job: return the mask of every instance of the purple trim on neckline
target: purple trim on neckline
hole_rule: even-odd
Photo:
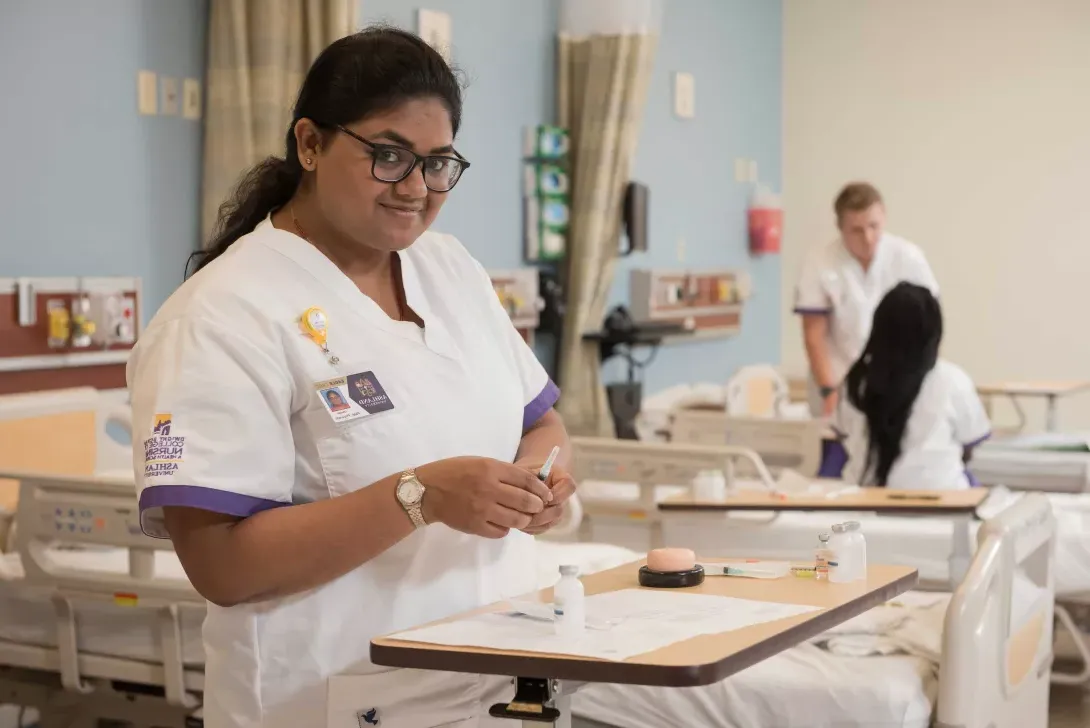
[[[560,391],[556,384],[550,379],[538,395],[524,407],[523,420],[523,432],[527,431],[543,417],[555,404],[559,398]]]
[[[832,312],[832,308],[819,308],[797,307],[794,309],[794,313],[802,315],[827,315]]]
[[[982,436],[962,446],[965,448],[973,448],[979,445],[990,438],[993,432],[989,432]]]
[[[268,499],[200,486],[184,485],[158,485],[148,487],[140,493],[139,504],[141,528],[146,535],[155,538],[169,538],[165,533],[156,528],[151,528],[147,520],[153,516],[149,511],[159,511],[166,506],[185,506],[245,518],[262,511],[291,504]],[[162,519],[160,514],[155,520]]]

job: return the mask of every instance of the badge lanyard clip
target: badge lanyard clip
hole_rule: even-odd
[[[323,353],[329,355],[329,364],[334,365],[339,364],[339,358],[331,354],[327,344],[327,338],[328,328],[326,315],[320,307],[310,307],[301,316],[300,323],[304,333],[322,349]]]

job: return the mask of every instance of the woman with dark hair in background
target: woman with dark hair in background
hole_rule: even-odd
[[[168,476],[149,463],[136,472],[142,526],[149,535],[170,538],[192,584],[208,601],[204,721],[206,728],[313,728],[371,723],[394,726],[478,725],[489,703],[511,698],[509,681],[476,675],[380,669],[369,663],[369,640],[537,588],[533,537],[555,525],[575,485],[565,471],[571,453],[565,429],[553,406],[560,393],[511,324],[484,270],[455,238],[427,231],[469,163],[453,147],[463,112],[460,84],[442,57],[418,37],[395,29],[374,28],[335,42],[317,58],[302,85],[282,158],[270,158],[251,171],[222,210],[217,234],[192,275],[155,316],[132,353],[128,373],[138,459],[161,434],[152,431],[156,416],[169,412],[172,444],[184,452]],[[367,406],[333,413],[321,392],[366,381]],[[545,484],[534,475],[555,445],[562,451]]]
[[[857,484],[905,489],[959,489],[976,485],[966,467],[974,447],[990,435],[990,423],[970,377],[963,369],[938,357],[943,329],[940,303],[926,287],[903,282],[890,289],[875,310],[869,339],[861,356],[853,365],[846,376],[845,395],[837,409],[835,426],[842,436],[848,460],[843,473],[844,479]]]

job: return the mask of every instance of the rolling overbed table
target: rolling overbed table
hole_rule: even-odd
[[[663,501],[657,506],[663,515],[682,512],[689,514],[718,514],[734,511],[819,511],[841,512],[850,511],[873,513],[883,515],[941,517],[951,519],[954,524],[953,542],[949,559],[951,588],[955,588],[965,576],[972,558],[971,522],[976,516],[976,510],[990,493],[986,488],[941,491],[933,490],[898,490],[883,488],[863,488],[857,492],[830,497],[823,495],[779,495],[765,491],[746,491],[734,492],[719,500],[701,500],[688,495],[679,495]]]
[[[822,610],[717,634],[703,635],[618,662],[577,656],[440,645],[381,638],[371,642],[371,662],[386,666],[506,676],[513,677],[516,692],[511,702],[492,705],[491,716],[522,721],[527,728],[544,723],[566,728],[571,725],[570,697],[584,683],[606,683],[672,687],[700,686],[715,683],[834,627],[915,587],[918,577],[916,569],[900,566],[872,565],[865,580],[840,584],[788,576],[772,580],[709,576],[701,585],[679,591],[754,600],[815,606]],[[638,561],[581,578],[587,595],[638,588],[638,569],[644,562]],[[505,607],[502,602],[479,611],[499,611]],[[551,601],[551,589],[541,591],[542,600]]]

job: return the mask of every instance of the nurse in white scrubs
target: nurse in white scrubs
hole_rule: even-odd
[[[860,354],[869,334],[874,309],[885,294],[901,280],[925,286],[938,296],[938,284],[921,250],[912,243],[885,231],[885,208],[880,192],[868,183],[853,183],[843,189],[834,202],[839,238],[811,251],[804,264],[795,295],[795,312],[802,316],[804,341],[811,372],[811,408],[814,416],[829,416],[835,411],[839,386],[848,369]]]
[[[170,538],[194,587],[208,599],[204,721],[207,728],[264,728],[477,726],[489,703],[514,697],[502,678],[379,668],[369,662],[369,640],[536,588],[535,537],[556,524],[575,486],[566,470],[571,447],[554,405],[560,393],[510,323],[484,270],[457,239],[427,230],[469,163],[453,147],[462,116],[461,86],[441,56],[414,35],[391,29],[369,29],[334,43],[318,57],[305,79],[286,138],[286,157],[267,159],[248,174],[222,210],[218,231],[194,274],[163,306],[140,339],[129,365],[140,514],[147,534]],[[562,451],[546,483],[534,476],[554,446]]]
[[[968,374],[958,366],[938,357],[943,328],[940,304],[927,288],[902,281],[883,298],[875,311],[872,331],[863,352],[847,374],[833,426],[842,434],[847,460],[842,476],[849,482],[869,486],[883,486],[900,489],[961,489],[977,485],[967,468],[973,448],[990,436],[991,426],[982,403]]]

